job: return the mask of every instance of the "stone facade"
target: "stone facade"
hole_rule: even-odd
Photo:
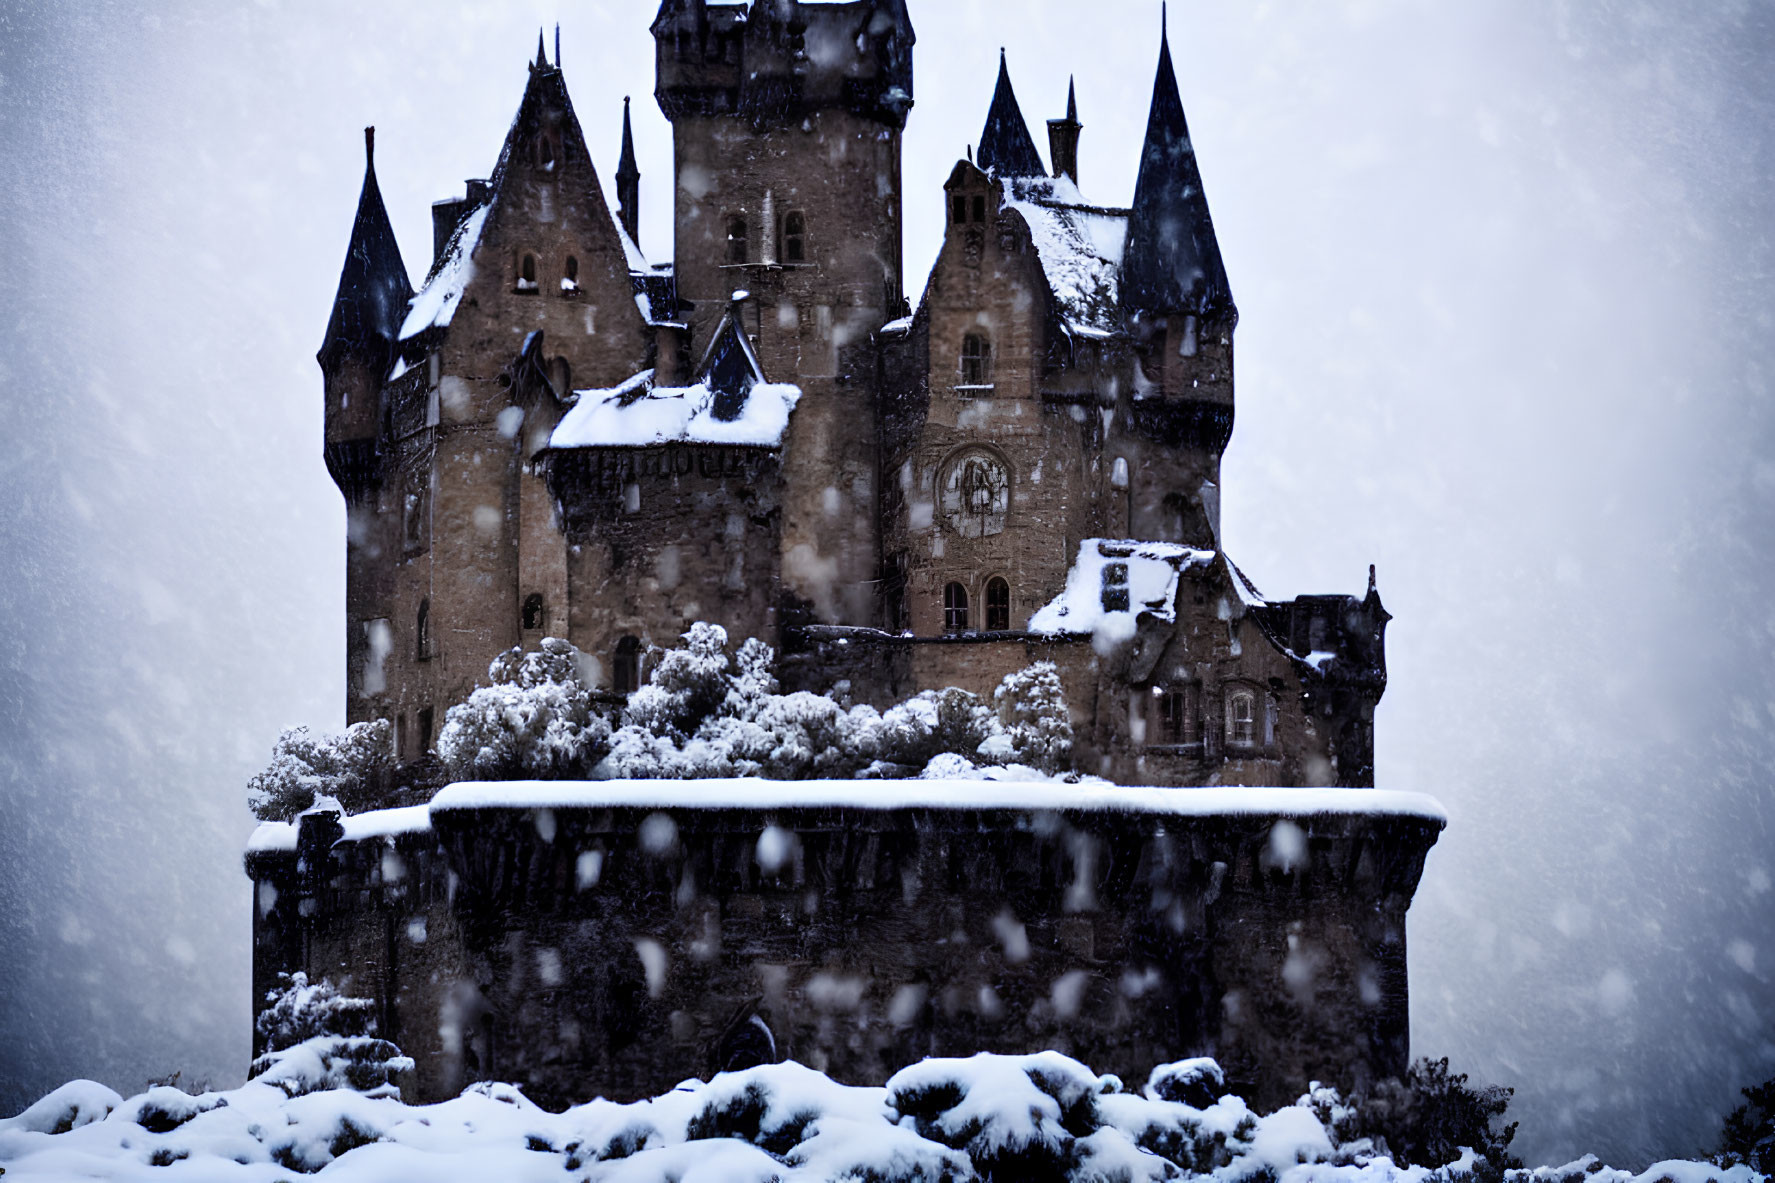
[[[247,858],[256,883],[255,988],[261,995],[293,967],[380,1002],[379,1028],[417,1061],[409,1099],[443,1100],[478,1079],[516,1081],[543,1106],[658,1096],[688,1077],[777,1058],[797,1059],[848,1083],[876,1083],[922,1057],[1054,1048],[1134,1082],[1158,1064],[1200,1054],[1219,1057],[1232,1088],[1260,1107],[1288,1104],[1315,1079],[1355,1086],[1405,1069],[1408,1051],[1405,915],[1441,819],[1397,795],[1345,792],[1341,803],[1280,812],[1174,813],[953,803],[949,805],[654,808],[630,803],[544,808],[433,805],[428,823],[377,827],[375,815],[355,817],[347,838],[334,814],[308,814]]]
[[[942,192],[911,197],[944,204],[946,237],[915,310],[903,295],[901,136],[913,102],[912,24],[902,0],[728,4],[667,0],[656,18],[657,98],[674,130],[674,264],[650,266],[632,239],[640,183],[625,111],[619,216],[609,207],[560,71],[541,48],[493,176],[434,208],[436,259],[415,296],[370,168],[324,349],[327,461],[348,502],[348,718],[392,720],[403,760],[425,755],[449,706],[465,698],[497,653],[561,634],[581,648],[603,689],[622,690],[644,674],[647,653],[702,618],[776,645],[791,684],[877,702],[955,681],[977,689],[1032,653],[1065,653],[1066,687],[1095,772],[1156,783],[1372,784],[1372,717],[1386,680],[1379,595],[1266,601],[1220,551],[1220,458],[1233,426],[1233,305],[1166,47],[1162,47],[1137,188],[1129,207],[1089,203],[1077,184],[1077,104],[1048,128],[1059,168],[1047,175],[1003,64],[977,154],[957,163]],[[1216,556],[1178,583],[1175,603],[1139,606],[1138,652],[1116,652],[1099,632],[1031,627],[1064,593],[1092,539],[1173,544]],[[646,416],[697,397],[715,400],[712,418],[643,435],[564,432],[573,417]],[[739,438],[754,385],[793,385],[800,396],[780,431]],[[883,654],[880,669],[857,668],[829,633],[860,629],[848,654]]]

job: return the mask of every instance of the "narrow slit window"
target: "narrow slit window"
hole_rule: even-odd
[[[578,290],[579,263],[576,257],[568,256],[565,262],[564,275],[561,286],[564,292],[574,292]]]
[[[952,198],[951,212],[952,224],[957,225],[965,225],[968,220],[967,213],[968,209],[966,196],[957,195]]]
[[[542,594],[532,594],[525,599],[522,609],[522,628],[527,631],[537,631],[543,628],[545,620],[545,602]]]
[[[521,259],[517,289],[522,292],[535,292],[538,288],[537,278],[538,270],[536,257],[532,254],[526,252]]]
[[[1011,594],[1008,583],[1004,578],[996,577],[988,581],[985,591],[986,603],[986,630],[991,631],[1007,631],[1011,628],[1010,617]]]
[[[986,219],[986,200],[984,196],[975,196],[972,200],[973,221],[977,223],[984,223]]]
[[[959,633],[967,631],[969,627],[969,598],[966,588],[960,583],[952,582],[946,585],[944,593],[944,632],[949,633]]]
[[[744,218],[731,218],[727,226],[727,262],[731,265],[743,265],[748,263],[748,243],[747,226]]]
[[[421,603],[417,611],[415,636],[416,640],[416,658],[421,661],[428,660],[432,655],[430,609],[429,600],[425,599]]]
[[[422,755],[430,751],[433,742],[435,717],[434,707],[428,706],[421,709],[418,714],[418,727],[419,733],[418,752]]]
[[[806,262],[806,219],[804,214],[798,211],[787,214],[784,220],[784,259],[785,263],[798,264]]]

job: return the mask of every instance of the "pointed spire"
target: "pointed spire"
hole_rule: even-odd
[[[1018,103],[1009,76],[1005,52],[1001,47],[1001,60],[996,89],[979,145],[976,159],[979,167],[986,170],[995,170],[999,176],[1046,176],[1046,171]]]
[[[547,69],[549,64],[546,57],[544,35],[544,29],[539,26],[537,56],[534,64],[537,69]]]
[[[619,208],[619,220],[632,241],[639,244],[639,204],[638,199],[640,174],[635,154],[630,114],[630,98],[625,95],[624,100],[621,151],[618,168],[615,177]]]
[[[318,359],[327,369],[346,357],[377,368],[388,364],[413,291],[378,185],[374,167],[374,127],[365,129],[366,169],[356,217],[335,300]]]
[[[1236,314],[1185,117],[1167,36],[1162,28],[1160,56],[1130,220],[1122,283],[1123,302],[1130,311],[1148,313]]]
[[[1078,145],[1082,127],[1077,116],[1076,90],[1073,80],[1069,78],[1069,88],[1066,116],[1062,119],[1048,120],[1050,152],[1054,175],[1058,177],[1065,176],[1076,184],[1078,180]]]

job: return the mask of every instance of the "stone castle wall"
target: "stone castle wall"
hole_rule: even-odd
[[[305,817],[296,849],[255,851],[247,863],[258,884],[254,989],[262,997],[280,971],[303,969],[382,1003],[382,1030],[418,1060],[416,1096],[441,1100],[478,1078],[517,1081],[542,1105],[658,1095],[688,1076],[707,1076],[757,1041],[753,1013],[771,1030],[776,1052],[853,1083],[876,1081],[923,1056],[1057,1049],[1129,1079],[1185,1055],[1216,1055],[1234,1087],[1260,1106],[1287,1103],[1313,1079],[1354,1083],[1404,1070],[1408,1053],[1405,913],[1442,822],[1420,810],[1388,811],[1375,794],[1343,794],[1375,810],[1324,814],[1122,812],[931,804],[928,785],[921,803],[898,808],[596,805],[545,808],[435,808],[429,831],[340,842],[330,814]]]

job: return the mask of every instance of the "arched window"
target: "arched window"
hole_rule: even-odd
[[[954,581],[946,585],[944,593],[944,632],[949,633],[959,633],[967,631],[969,627],[969,610],[967,589],[961,584]]]
[[[1256,694],[1249,689],[1237,688],[1229,691],[1226,700],[1226,742],[1229,747],[1249,749],[1255,746],[1256,736]]]
[[[989,387],[991,380],[991,344],[983,334],[971,333],[964,338],[961,361],[961,385],[963,389],[977,389]]]
[[[573,256],[568,256],[565,262],[564,278],[561,286],[564,292],[578,291],[578,284],[579,264],[577,258]]]
[[[748,242],[747,225],[744,218],[734,217],[729,220],[727,226],[727,262],[731,265],[743,265],[748,263]]]
[[[641,644],[635,636],[623,636],[616,646],[613,673],[613,689],[618,693],[631,694],[639,687]]]
[[[804,263],[806,259],[806,216],[800,212],[791,212],[785,216],[783,232],[784,238],[784,262],[794,264]]]
[[[538,290],[537,276],[538,270],[536,257],[532,254],[526,253],[521,258],[517,288],[520,292],[533,292]]]
[[[1007,581],[999,577],[995,577],[988,581],[985,590],[985,626],[988,631],[1007,631],[1011,628],[1010,589]]]
[[[422,661],[430,659],[432,653],[430,611],[429,598],[421,601],[417,614],[415,635],[417,659]]]
[[[527,631],[533,631],[543,629],[545,621],[545,599],[540,593],[533,593],[524,600],[522,608],[522,628]]]

